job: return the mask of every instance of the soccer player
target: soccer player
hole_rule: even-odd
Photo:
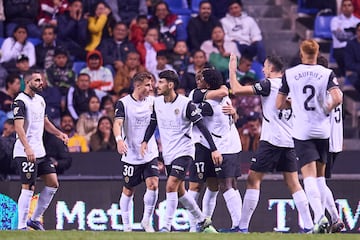
[[[282,79],[282,85],[279,90],[276,101],[276,106],[279,110],[288,107],[287,96],[291,94],[291,106],[295,117],[291,133],[294,140],[295,149],[299,162],[304,181],[304,188],[311,207],[314,213],[314,220],[315,224],[314,229],[315,232],[321,232],[326,231],[329,223],[325,216],[321,201],[326,185],[325,181],[320,182],[315,178],[325,176],[325,168],[329,146],[330,128],[330,121],[328,114],[337,106],[342,102],[342,96],[335,75],[331,70],[317,64],[317,59],[319,51],[319,46],[317,42],[313,40],[304,40],[300,46],[300,55],[302,63],[292,68],[286,70]],[[328,92],[332,98],[327,98]]]
[[[113,131],[116,138],[118,152],[122,155],[124,184],[120,201],[120,208],[122,212],[122,219],[124,227],[124,231],[128,232],[132,230],[130,222],[130,215],[135,187],[143,181],[146,183],[146,191],[144,197],[144,211],[141,225],[146,232],[155,232],[152,223],[152,217],[158,197],[158,168],[157,163],[158,153],[157,144],[153,135],[148,142],[148,150],[143,157],[140,153],[140,147],[147,127],[150,122],[150,118],[154,103],[154,97],[148,95],[152,89],[152,75],[147,72],[136,73],[132,80],[134,87],[133,93],[122,98],[118,101],[115,110],[115,117]]]
[[[13,156],[18,165],[22,186],[21,193],[18,200],[18,229],[25,230],[30,227],[36,230],[45,230],[40,220],[41,217],[49,205],[59,186],[55,168],[50,159],[46,158],[46,154],[43,142],[43,136],[44,128],[50,133],[55,135],[67,144],[68,139],[67,135],[58,130],[49,120],[45,114],[45,101],[38,93],[42,91],[43,85],[43,80],[40,72],[27,72],[24,74],[25,86],[25,90],[18,95],[15,99],[12,107],[14,115],[14,122],[17,139],[14,146]],[[36,179],[39,175],[45,183],[45,187],[41,192],[34,212],[29,220],[26,219],[29,213],[30,204],[35,188]]]
[[[221,74],[217,71],[212,69],[203,69],[196,77],[197,87],[199,87],[190,93],[195,104],[198,104],[206,125],[211,131],[215,144],[223,156],[223,161],[221,165],[215,166],[211,161],[211,157],[208,144],[200,134],[200,140],[195,146],[195,159],[190,169],[190,177],[189,192],[196,198],[200,190],[201,180],[206,179],[207,186],[203,200],[203,212],[207,217],[211,217],[215,207],[217,194],[219,188],[223,195],[232,220],[232,230],[239,226],[240,212],[242,202],[240,194],[236,186],[236,178],[240,173],[240,159],[239,154],[241,150],[241,143],[232,115],[236,113],[231,105],[231,101],[228,96],[228,88],[222,87],[223,81]],[[196,130],[194,134],[199,133]]]
[[[210,219],[205,218],[195,201],[187,192],[184,185],[184,178],[190,164],[193,159],[195,150],[192,140],[192,124],[197,126],[210,145],[212,159],[216,165],[221,164],[222,160],[222,155],[218,152],[210,133],[205,126],[201,116],[195,106],[187,97],[177,94],[175,91],[179,84],[178,75],[173,71],[167,70],[160,73],[157,85],[157,91],[160,96],[155,99],[151,121],[146,131],[141,148],[143,156],[148,150],[148,143],[155,130],[158,125],[163,151],[163,156],[166,167],[168,177],[166,187],[166,201],[165,226],[159,231],[167,232],[171,230],[171,226],[175,211],[179,201],[198,220],[198,231],[208,231],[213,228]]]
[[[299,213],[304,222],[304,230],[310,232],[313,228],[313,224],[306,195],[299,182],[297,171],[297,162],[295,153],[293,140],[290,134],[292,123],[292,111],[289,109],[279,111],[275,106],[275,102],[281,83],[283,64],[280,58],[273,56],[267,57],[264,64],[263,71],[266,79],[254,85],[244,86],[240,85],[236,78],[236,56],[231,54],[230,58],[229,69],[230,85],[234,95],[261,95],[263,115],[262,129],[259,146],[254,158],[255,159],[250,168],[247,180],[247,189],[245,193],[240,223],[239,228],[240,232],[248,232],[249,224],[259,200],[261,182],[266,173],[276,170],[282,172],[286,183],[291,193]]]
[[[342,151],[343,143],[343,114],[342,103],[336,107],[329,113],[331,129],[330,133],[329,144],[329,151],[325,171],[325,178],[331,178],[332,170],[333,166],[338,155]],[[331,217],[331,225],[330,232],[334,233],[343,231],[342,230],[345,226],[343,222],[340,218],[339,214],[336,207],[333,195],[331,191],[327,185],[324,185],[324,187],[319,186],[322,192],[322,200],[323,208],[327,209]],[[320,55],[317,59],[317,64],[321,65],[328,68],[328,62],[326,58]],[[325,181],[324,176],[320,176],[316,179],[320,185]],[[330,98],[329,93],[326,97]]]

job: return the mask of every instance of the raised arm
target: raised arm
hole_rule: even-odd
[[[236,78],[237,58],[235,54],[231,53],[230,57],[229,66],[229,75],[231,90],[234,95],[254,95],[255,93],[253,86],[243,86],[238,82]]]

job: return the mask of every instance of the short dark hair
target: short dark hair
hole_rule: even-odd
[[[202,0],[201,2],[200,0],[199,7],[200,9],[202,5],[207,3],[211,5],[212,6],[210,1],[208,0]]]
[[[15,81],[15,79],[20,79],[20,76],[18,74],[13,73],[9,74],[6,78],[5,83],[5,87],[6,91],[8,89],[8,85],[11,84],[13,84]]]
[[[37,69],[31,69],[25,72],[23,77],[25,82],[26,83],[29,79],[30,78],[31,78],[33,74],[42,74],[40,73],[42,72]]]
[[[159,52],[158,50],[156,57],[163,57],[168,58],[168,51],[166,50],[160,50]]]
[[[52,29],[55,35],[56,33],[57,35],[57,28],[54,26],[49,24],[45,24],[42,28],[42,32],[43,34],[45,30],[48,29]]]
[[[7,119],[4,123],[5,125],[5,123],[10,125],[14,125],[14,119],[10,118],[11,119]]]
[[[283,71],[284,65],[282,58],[278,56],[272,55],[273,56],[269,56],[266,58],[273,66],[275,71],[279,72]]]
[[[138,22],[143,19],[149,20],[148,19],[146,15],[138,15],[136,18],[136,22]]]
[[[208,84],[209,84],[209,89],[212,90],[219,89],[222,84],[223,86],[223,80],[222,76],[220,72],[214,69],[210,68],[204,68],[200,73],[203,77],[205,82]]]
[[[241,5],[239,6],[243,7],[243,4],[241,0],[230,0],[228,4],[228,9],[231,5],[236,4]]]
[[[79,73],[77,77],[78,80],[81,76],[84,76],[88,77],[89,81],[91,79],[90,75],[87,73]]]
[[[160,79],[164,78],[165,79],[169,82],[173,82],[174,84],[174,89],[178,89],[177,88],[179,84],[179,78],[176,72],[175,72],[171,70],[167,70],[163,71],[159,73],[159,77]]]
[[[328,68],[328,62],[327,58],[322,55],[319,55],[317,58],[317,64],[322,66],[326,68]]]

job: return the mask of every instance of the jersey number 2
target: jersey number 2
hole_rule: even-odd
[[[314,98],[315,94],[315,90],[314,86],[310,85],[305,85],[303,89],[303,93],[306,94],[308,94],[308,89],[310,90],[310,94],[306,99],[304,103],[304,106],[305,110],[310,111],[314,111],[315,109],[315,107],[311,106],[309,106],[309,104],[312,98]]]

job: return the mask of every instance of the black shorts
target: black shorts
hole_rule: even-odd
[[[173,176],[181,180],[184,180],[189,167],[193,159],[191,156],[182,156],[172,161],[171,165],[166,165],[166,175],[169,176]]]
[[[215,166],[215,171],[217,175],[218,178],[223,178],[221,179],[229,178],[233,178],[238,177],[241,175],[240,166],[240,151],[239,153],[227,154],[222,154],[223,160],[222,164],[219,166]]]
[[[29,162],[26,157],[15,157],[15,160],[17,164],[22,184],[29,184],[34,185],[37,177],[53,173],[56,173],[56,169],[51,160],[46,157],[36,159],[35,163]]]
[[[299,160],[299,167],[301,168],[307,164],[316,161],[324,163],[328,162],[327,161],[327,156],[329,148],[329,139],[317,139],[303,140],[299,140],[294,138],[294,142],[296,154]]]
[[[295,150],[294,148],[278,147],[273,145],[268,142],[264,141],[260,141],[258,149],[253,159],[253,162],[250,168],[252,171],[264,173],[277,171],[280,172],[296,172],[298,168],[297,167],[297,160]]]
[[[201,183],[207,180],[206,179],[206,178],[211,177],[217,177],[215,170],[214,163],[213,163],[210,150],[204,146],[196,142],[195,147],[195,160],[191,162],[191,164],[189,168],[189,181],[192,182],[196,182]]]
[[[335,153],[329,152],[328,154],[326,166],[325,171],[325,178],[331,178],[333,168],[335,161],[339,154],[339,152]]]
[[[124,182],[124,186],[129,189],[134,187],[145,181],[146,178],[150,177],[159,176],[159,171],[157,158],[154,158],[153,160],[147,163],[142,164],[138,165],[129,164],[124,162],[123,165],[122,171]]]

